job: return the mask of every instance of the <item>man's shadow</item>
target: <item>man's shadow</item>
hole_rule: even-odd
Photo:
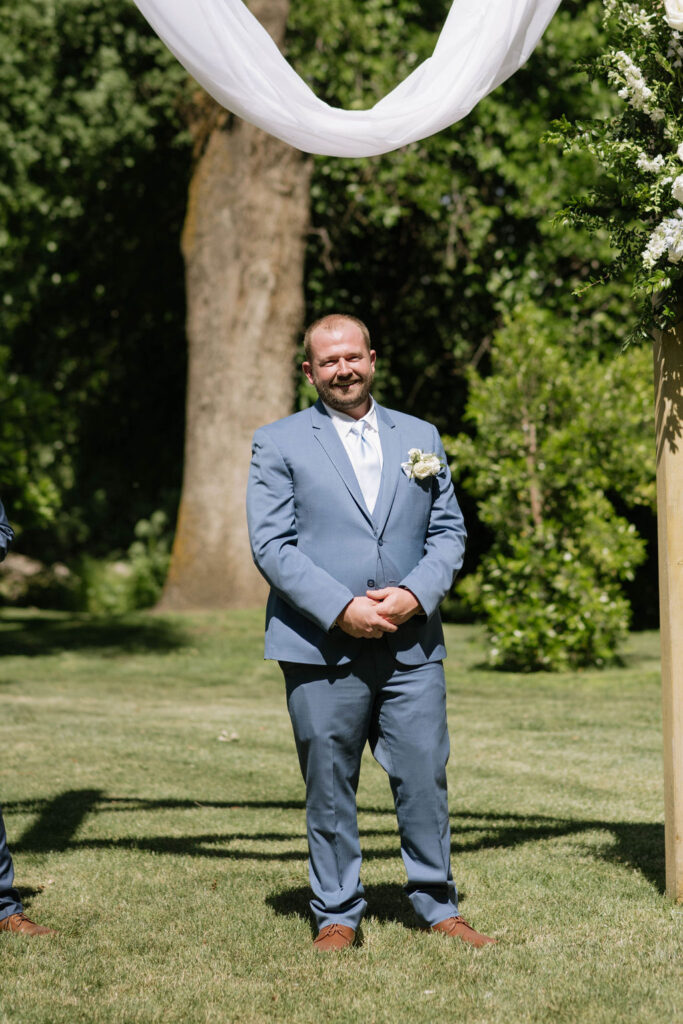
[[[421,926],[400,883],[383,883],[364,886],[366,900],[368,904],[368,915],[381,923],[396,922],[408,928],[415,928]],[[313,936],[318,932],[310,913],[309,904],[311,893],[307,886],[301,886],[281,892],[272,893],[266,897],[265,902],[278,915],[295,916],[308,921]],[[463,903],[466,897],[459,889],[459,903]]]

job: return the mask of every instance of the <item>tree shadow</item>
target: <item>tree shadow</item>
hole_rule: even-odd
[[[655,372],[656,393],[655,402],[655,424],[657,463],[658,468],[666,449],[672,454],[677,454],[683,435],[683,376],[681,372],[681,361],[683,340],[683,320],[679,319],[663,336],[655,340],[655,363],[660,373]]]
[[[12,614],[11,618],[0,617],[0,656],[44,656],[64,651],[85,650],[110,651],[114,653],[147,653],[154,654],[180,648],[191,643],[179,622],[154,617],[130,619],[122,618],[97,619],[83,615],[36,616]]]
[[[307,857],[303,818],[304,805],[302,801],[154,799],[108,796],[98,789],[70,790],[48,799],[13,802],[5,805],[6,812],[35,814],[34,820],[13,845],[14,852],[46,854],[74,850],[95,850],[129,849],[153,854],[267,862],[305,861]],[[639,871],[661,894],[665,891],[664,832],[663,824],[517,815],[511,813],[473,812],[451,817],[453,855],[491,849],[513,849],[525,844],[579,836],[594,831],[608,832],[613,842],[590,848],[592,857]],[[243,830],[218,832],[180,835],[151,834],[146,836],[112,836],[101,838],[79,838],[77,834],[88,817],[114,813],[169,811],[190,812],[200,809],[297,812],[296,821],[278,831]],[[359,807],[360,836],[366,862],[396,858],[400,852],[392,807]],[[373,910],[380,919],[403,921],[406,912],[401,886],[368,886],[368,892],[374,892]],[[300,913],[307,904],[306,889],[296,889],[273,896],[271,905],[279,913]],[[363,815],[387,816],[387,827],[364,827]],[[373,849],[372,838],[395,836],[395,845]]]
[[[474,812],[466,816],[451,816],[452,837],[451,850],[453,854],[489,849],[502,848],[511,849],[522,844],[576,836],[593,831],[606,831],[613,837],[613,844],[589,851],[594,857],[639,871],[660,893],[665,893],[665,862],[664,825],[660,823],[640,822],[619,822],[596,819],[566,819],[543,816],[531,816]],[[468,841],[467,835],[472,832],[476,835]]]

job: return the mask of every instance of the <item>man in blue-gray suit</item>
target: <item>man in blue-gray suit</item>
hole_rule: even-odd
[[[474,931],[459,914],[451,869],[446,767],[449,752],[443,660],[446,654],[438,608],[463,560],[465,531],[439,436],[432,424],[378,406],[370,396],[376,361],[365,324],[352,317],[334,314],[318,320],[306,331],[304,372],[320,396],[314,407],[259,429],[254,436],[247,509],[253,559],[271,587],[266,616],[265,657],[279,660],[286,680],[287,701],[306,790],[311,906],[318,930],[316,950],[339,950],[353,943],[366,906],[360,878],[361,857],[355,796],[365,741],[389,776],[397,815],[409,898],[423,926],[480,946],[496,941]]]
[[[53,931],[32,921],[24,914],[18,893],[14,887],[14,875],[12,859],[7,845],[5,828],[0,807],[0,931],[14,932],[32,936],[39,935],[53,935]],[[2,502],[0,500],[0,562],[4,561],[10,545],[15,536],[7,518]]]

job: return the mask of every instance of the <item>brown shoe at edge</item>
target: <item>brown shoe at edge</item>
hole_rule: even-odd
[[[16,913],[0,920],[0,931],[5,931],[22,934],[30,936],[43,935],[56,935],[57,933],[53,930],[44,926],[39,925],[30,920],[24,913]]]
[[[479,933],[475,930],[460,916],[448,918],[431,927],[431,931],[445,934],[452,937],[456,937],[476,948],[480,948],[489,944],[496,944],[497,940],[491,937]]]
[[[337,951],[351,946],[355,937],[355,932],[352,928],[337,923],[333,923],[321,929],[313,943],[315,950],[320,952]]]

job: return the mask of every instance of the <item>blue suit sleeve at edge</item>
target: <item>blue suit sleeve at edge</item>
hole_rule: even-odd
[[[14,537],[14,533],[8,521],[3,504],[0,500],[0,562],[3,561]]]

